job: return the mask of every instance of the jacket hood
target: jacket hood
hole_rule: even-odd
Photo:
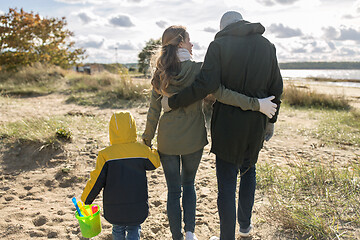
[[[201,66],[201,63],[196,63],[190,60],[185,61],[181,62],[181,70],[174,78],[170,80],[170,83],[166,90],[169,94],[174,94],[180,91],[185,87],[191,85],[194,80],[195,76],[199,71]]]
[[[113,144],[130,143],[136,142],[137,138],[136,129],[136,124],[134,119],[130,113],[128,112],[119,112],[113,114],[110,120],[109,129],[110,144],[113,145]]]
[[[265,28],[259,23],[251,23],[244,20],[243,20],[231,24],[226,27],[215,35],[215,39],[218,38],[225,36],[236,36],[241,37],[249,35],[258,34],[262,34],[265,32]]]

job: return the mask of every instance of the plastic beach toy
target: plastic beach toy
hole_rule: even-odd
[[[97,205],[91,204],[93,205],[85,205],[83,206],[87,212],[89,212],[94,208],[92,207],[97,207],[97,211],[92,214],[93,215],[85,216],[80,217],[77,211],[75,212],[75,216],[77,219],[79,223],[80,229],[83,237],[86,238],[90,238],[94,237],[100,233],[101,232],[100,211],[100,207]]]
[[[97,205],[93,205],[91,209],[93,210],[90,212],[95,213],[98,211],[98,206]]]
[[[80,217],[84,217],[83,216],[80,210],[75,197],[74,198],[73,196],[72,201],[74,204],[78,214]]]
[[[89,213],[88,212],[84,207],[83,203],[80,201],[78,201],[78,205],[80,209],[82,212],[83,214],[84,212],[85,216],[89,216]]]

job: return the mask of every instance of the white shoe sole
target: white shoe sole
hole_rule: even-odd
[[[246,233],[242,233],[244,232],[239,231],[239,235],[242,237],[249,237],[252,230],[253,230],[253,226],[251,225],[250,224],[250,228],[248,232]]]

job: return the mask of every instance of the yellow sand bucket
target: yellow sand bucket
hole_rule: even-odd
[[[80,227],[81,232],[83,237],[86,238],[91,238],[97,235],[101,232],[100,212],[100,207],[94,204],[90,205],[86,205],[84,206],[85,210],[89,213],[89,217],[82,213],[84,216],[80,217],[77,211],[75,212],[75,216],[78,220]],[[96,212],[91,215],[89,211],[92,211],[92,206],[97,206],[97,212]]]

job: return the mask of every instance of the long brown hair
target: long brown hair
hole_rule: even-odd
[[[181,64],[180,66],[180,61],[177,55],[177,51],[180,43],[185,40],[186,34],[186,28],[182,26],[169,26],[164,32],[162,36],[162,43],[161,52],[156,62],[156,69],[152,80],[152,84],[156,92],[165,96],[169,96],[165,89],[168,87],[170,81],[173,77],[175,75],[180,72]]]

